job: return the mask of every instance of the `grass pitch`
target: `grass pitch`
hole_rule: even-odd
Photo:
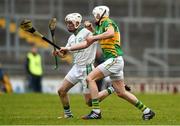
[[[145,125],[175,125],[180,124],[180,94],[172,95],[144,94],[137,94],[137,97],[156,112],[156,117],[149,121],[144,121],[141,119],[142,113],[133,106],[123,100],[119,98],[114,95],[112,95],[106,99],[101,103],[102,113],[103,118],[100,120],[84,120],[80,119],[81,116],[90,112],[90,108],[86,106],[83,97],[80,95],[70,95],[71,103],[71,109],[74,115],[74,119],[57,119],[58,116],[62,115],[63,111],[57,95],[43,94],[35,94],[4,94],[0,96],[0,124],[7,125],[15,124],[19,125],[19,124],[23,125],[27,124],[32,125],[40,125],[38,124],[49,125],[140,125],[138,124]]]

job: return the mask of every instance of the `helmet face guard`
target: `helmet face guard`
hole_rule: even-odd
[[[94,8],[92,12],[92,13],[94,16],[96,20],[96,24],[97,22],[99,25],[100,20],[104,17],[109,17],[109,8],[106,6],[98,6]]]
[[[98,20],[99,21],[96,20],[95,24],[98,25],[100,25],[100,22],[102,18],[103,18],[105,13],[106,13],[106,9],[101,16]]]
[[[72,13],[68,14],[65,18],[65,22],[69,22],[69,21],[73,23],[76,30],[81,24],[82,18],[82,16],[78,13]],[[77,24],[78,22],[78,26]]]

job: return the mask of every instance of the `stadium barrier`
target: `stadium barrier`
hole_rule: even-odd
[[[126,80],[126,84],[130,85],[132,89],[133,92],[150,93],[176,93],[180,92],[180,79],[178,78],[129,78],[127,79]]]
[[[45,79],[45,76],[42,80],[42,92],[45,93],[49,93],[53,94],[57,93],[57,90],[61,85],[60,86],[61,82],[62,84],[63,78],[46,77]],[[13,91],[16,93],[24,93],[29,92],[28,87],[28,83],[26,79],[27,78],[19,77],[13,77],[11,78],[10,79],[10,80],[12,84]],[[73,87],[70,91],[70,93],[80,93],[82,88],[82,86],[81,85],[77,85]]]
[[[129,85],[134,93],[176,93],[180,92],[180,79],[178,78],[126,78],[126,79],[125,83]],[[58,91],[57,90],[61,85],[63,78],[53,77],[44,77],[42,83],[42,89],[43,93],[50,93],[54,94]],[[27,82],[24,78],[20,77],[14,77],[10,79],[12,84],[13,91],[17,93],[23,93],[27,92],[26,88],[27,86]],[[82,85],[78,84],[70,90],[70,93],[81,93],[82,87]]]

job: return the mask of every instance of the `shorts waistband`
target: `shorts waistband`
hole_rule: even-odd
[[[80,67],[84,67],[88,66],[93,65],[93,63],[91,64],[81,64],[83,65],[77,64],[73,64]]]

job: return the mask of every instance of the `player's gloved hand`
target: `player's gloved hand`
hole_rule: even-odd
[[[53,56],[58,56],[58,51],[57,50],[53,50],[52,53]]]
[[[66,53],[62,51],[58,50],[54,51],[52,51],[52,55],[55,56],[57,56],[64,57],[64,56]]]
[[[90,21],[85,21],[84,24],[85,27],[89,27],[93,25],[92,24]]]
[[[94,30],[92,23],[89,21],[85,21],[84,23],[84,27],[88,29],[89,31],[93,32]]]
[[[63,53],[64,55],[67,54],[68,51],[70,51],[70,47],[61,47],[59,51],[59,53]]]

